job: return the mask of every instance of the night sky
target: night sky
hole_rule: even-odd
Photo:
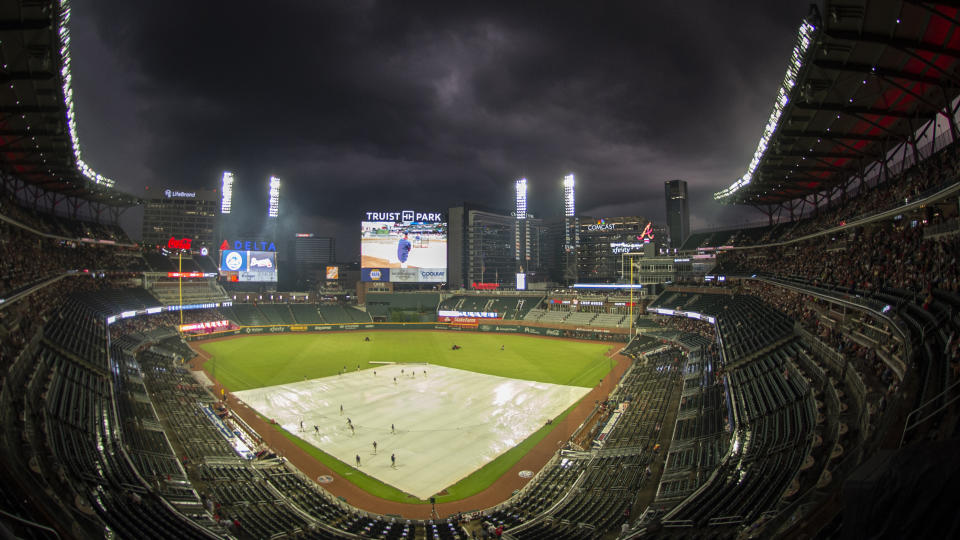
[[[266,2],[74,0],[72,26],[74,96],[83,158],[124,191],[140,196],[165,187],[216,188],[223,169],[236,173],[235,210],[258,222],[266,212],[267,175],[282,177],[281,216],[291,230],[337,236],[338,256],[344,262],[358,257],[360,212],[406,208],[440,211],[465,201],[511,210],[514,179],[527,176],[531,211],[540,218],[562,214],[562,176],[572,171],[577,176],[577,213],[596,216],[640,215],[664,223],[663,181],[684,178],[690,184],[692,229],[757,221],[762,215],[746,208],[713,204],[712,193],[732,183],[747,168],[785,72],[798,27],[810,4],[802,1],[694,2],[472,2],[274,1]],[[124,220],[130,234],[139,239],[138,211]]]

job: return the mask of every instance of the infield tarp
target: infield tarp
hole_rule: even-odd
[[[356,466],[356,456],[360,456],[362,472],[424,500],[462,479],[527,438],[589,392],[589,388],[558,385],[513,379],[424,364],[394,364],[335,376],[236,392],[237,397],[268,418],[273,419],[285,429],[351,466]],[[397,455],[397,468],[391,466],[391,455]],[[378,443],[376,455],[371,444]]]

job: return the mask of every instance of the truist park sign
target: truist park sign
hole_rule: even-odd
[[[397,212],[365,212],[365,221],[383,221],[406,222],[440,222],[444,221],[443,213],[437,212],[424,212],[409,210],[404,210]]]

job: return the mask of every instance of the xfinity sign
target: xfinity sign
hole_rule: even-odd
[[[439,212],[421,212],[410,210],[404,210],[397,212],[365,212],[365,221],[424,222],[444,222],[443,214]]]

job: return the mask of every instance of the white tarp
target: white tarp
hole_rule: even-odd
[[[424,500],[460,480],[519,443],[585,395],[591,389],[505,378],[438,366],[412,365],[386,365],[331,377],[236,392],[236,396],[266,417],[274,420],[284,428],[351,466],[359,454],[362,472]],[[397,468],[391,468],[391,454],[397,454]],[[349,417],[355,430],[353,434],[346,421]],[[373,441],[377,443],[377,453],[373,453]],[[391,434],[391,423],[397,432]]]

